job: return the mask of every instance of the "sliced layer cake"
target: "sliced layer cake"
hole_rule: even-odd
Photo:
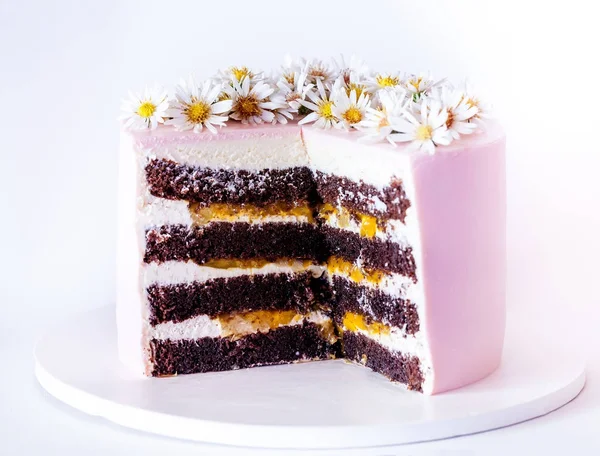
[[[119,348],[122,361],[147,375],[162,376],[342,357],[365,365],[414,390],[432,393],[455,388],[479,379],[494,370],[500,361],[504,328],[505,227],[504,137],[493,123],[487,131],[443,148],[433,156],[385,144],[363,144],[351,133],[304,128],[294,124],[251,126],[232,124],[216,133],[178,132],[168,127],[123,135],[120,159],[120,204],[118,310]]]

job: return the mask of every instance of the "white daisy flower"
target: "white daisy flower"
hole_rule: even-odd
[[[390,138],[391,134],[397,129],[396,125],[400,124],[405,112],[409,107],[411,99],[406,97],[406,91],[402,89],[396,90],[387,89],[389,90],[381,90],[376,94],[379,101],[379,105],[376,109],[372,107],[368,108],[366,113],[366,117],[360,130],[366,134],[361,140],[369,142],[377,142],[385,139],[391,143],[395,144]]]
[[[232,66],[225,70],[219,70],[216,76],[212,77],[214,81],[223,85],[232,85],[234,80],[241,84],[242,79],[249,78],[251,83],[252,84],[264,78],[263,72],[254,72],[245,66]]]
[[[404,118],[395,123],[394,130],[399,132],[389,135],[389,140],[396,142],[412,142],[408,150],[419,150],[431,154],[435,154],[435,147],[439,145],[448,145],[451,140],[446,127],[447,115],[447,111],[443,109],[439,101],[435,100],[423,99],[420,105],[420,112],[416,112],[404,111]]]
[[[333,113],[334,103],[332,98],[332,94],[326,91],[324,84],[320,79],[316,81],[317,90],[312,90],[307,93],[307,97],[312,101],[303,100],[299,100],[300,104],[312,112],[298,122],[300,125],[312,122],[314,122],[313,126],[324,129],[329,129],[336,126],[339,121]]]
[[[411,75],[407,77],[404,81],[404,85],[408,91],[412,93],[414,102],[419,101],[423,94],[427,94],[435,87],[439,86],[446,82],[445,78],[436,82],[429,74],[423,74],[418,75]]]
[[[371,95],[371,91],[368,85],[367,81],[361,73],[350,71],[345,74],[341,74],[336,80],[334,84],[335,87],[340,87],[344,89],[349,97],[352,91],[356,91],[357,98],[364,94],[365,95]]]
[[[250,77],[246,76],[239,81],[233,78],[231,86],[226,86],[224,90],[232,102],[232,106],[230,116],[233,119],[238,120],[245,124],[260,124],[264,122],[268,123],[273,121],[275,116],[272,110],[282,108],[278,104],[271,102],[269,98],[276,89],[264,82],[258,81],[252,86]]]
[[[343,55],[341,55],[339,63],[336,59],[332,59],[335,67],[339,75],[343,78],[346,85],[349,85],[351,81],[351,74],[355,78],[359,78],[361,79],[367,75],[369,70],[367,65],[365,64],[363,60],[354,55],[351,56],[349,61],[347,63]]]
[[[326,87],[332,84],[336,77],[335,73],[327,64],[320,60],[316,59],[309,60],[303,60],[304,66],[303,70],[307,75],[307,79],[309,83],[315,84],[319,79]]]
[[[280,93],[293,112],[297,112],[301,105],[299,100],[305,100],[307,94],[314,86],[307,82],[307,77],[306,73],[298,72],[285,73],[284,71],[276,83]]]
[[[473,116],[471,120],[475,123],[482,127],[484,126],[484,120],[491,118],[491,106],[486,102],[479,97],[474,94],[473,91],[468,82],[465,82],[463,94],[464,100],[469,108],[477,108],[477,113]]]
[[[447,118],[446,125],[449,135],[454,139],[459,139],[461,134],[469,134],[477,129],[477,123],[468,121],[478,114],[478,108],[469,104],[464,95],[463,91],[446,87],[441,87],[441,89],[433,96],[441,102],[442,108],[447,111]]]
[[[280,91],[276,91],[270,98],[270,102],[278,107],[272,109],[274,116],[272,123],[274,124],[279,123],[283,124],[287,124],[288,120],[293,120],[294,116],[293,114],[298,110],[293,108],[292,108],[287,101],[285,95]]]
[[[403,91],[404,90],[402,86],[403,80],[401,75],[397,73],[372,73],[367,79],[367,84],[371,92],[375,93],[379,90],[388,90],[392,89],[394,90],[399,89]]]
[[[124,128],[130,130],[155,129],[159,123],[164,123],[167,109],[169,108],[169,103],[167,94],[165,90],[157,86],[153,88],[146,87],[142,93],[135,93],[129,92],[129,99],[124,101],[122,105],[123,115],[118,118],[124,122]]]
[[[195,132],[201,132],[205,127],[214,134],[218,133],[215,126],[223,127],[228,119],[227,114],[232,106],[232,100],[227,100],[219,101],[218,98],[222,89],[221,85],[210,80],[205,81],[200,87],[191,76],[188,81],[182,79],[175,92],[175,100],[172,106],[167,112],[168,116],[173,117],[164,124],[174,126],[176,130],[180,131],[191,130]]]
[[[294,58],[288,54],[284,58],[284,62],[282,66],[282,73],[285,74],[302,73],[306,65],[306,61],[300,58]]]
[[[351,89],[349,95],[345,87],[338,86],[333,92],[334,105],[332,109],[333,113],[340,121],[336,127],[348,130],[353,127],[359,129],[362,127],[366,117],[367,110],[370,106],[370,98],[368,94],[364,93],[358,95],[357,90]]]

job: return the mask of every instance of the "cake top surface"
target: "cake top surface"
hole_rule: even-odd
[[[272,124],[250,125],[237,122],[218,130],[216,134],[205,130],[198,132],[194,132],[190,130],[179,130],[163,125],[159,125],[154,129],[128,131],[124,132],[132,137],[140,146],[148,148],[184,144],[193,144],[201,142],[253,140],[263,138],[283,138],[287,136],[302,134],[304,136],[317,137],[322,140],[326,139],[340,143],[347,142],[371,147],[375,150],[385,150],[393,153],[414,155],[419,152],[406,143],[391,144],[387,142],[380,142],[375,144],[361,141],[361,132],[354,130],[347,131],[334,129],[323,130],[309,126],[298,125],[298,121],[292,121],[285,124]],[[435,147],[438,153],[443,153],[467,150],[473,146],[480,146],[504,139],[504,131],[498,122],[494,120],[486,120],[485,125],[475,132],[467,136],[461,137],[460,141],[455,141],[448,145]]]
[[[429,75],[371,71],[362,61],[354,57],[348,62],[342,59],[331,64],[315,59],[287,59],[280,69],[269,75],[242,67],[231,67],[202,82],[197,82],[192,76],[181,80],[171,93],[160,87],[147,88],[137,94],[131,93],[123,105],[122,126],[141,141],[169,141],[174,138],[185,139],[191,134],[201,141],[253,138],[260,136],[277,136],[298,130],[297,125],[309,124],[313,129],[332,130],[330,138],[346,134],[348,140],[370,143],[387,143],[391,146],[404,145],[398,149],[433,154],[440,148],[450,150],[459,142],[461,148],[473,141],[489,140],[498,133],[499,127],[494,122],[486,135],[474,134],[483,130],[489,116],[489,106],[475,95],[468,85],[454,86],[445,79],[436,80]]]

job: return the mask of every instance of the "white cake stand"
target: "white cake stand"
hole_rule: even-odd
[[[148,379],[135,376],[120,365],[117,359],[114,308],[104,308],[80,315],[52,330],[40,339],[35,350],[36,376],[43,387],[56,398],[82,411],[137,430],[197,441],[266,448],[333,448],[389,445],[445,438],[488,430],[520,422],[551,412],[577,396],[585,383],[584,362],[564,347],[549,340],[529,340],[509,331],[502,367],[491,376],[477,383],[459,390],[431,397],[407,391],[365,368],[338,360],[157,379]]]

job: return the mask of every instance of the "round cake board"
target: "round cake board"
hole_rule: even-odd
[[[51,330],[39,340],[35,349],[36,375],[40,383],[51,395],[83,412],[104,418],[124,426],[161,435],[204,442],[263,448],[345,448],[389,445],[446,438],[493,429],[524,421],[551,412],[577,396],[585,382],[584,361],[553,340],[531,340],[508,331],[503,360],[500,368],[486,379],[460,389],[431,397],[408,391],[366,368],[338,360],[256,368],[227,372],[187,375],[168,378],[145,378],[128,371],[117,359],[115,308],[103,308],[78,315]]]

